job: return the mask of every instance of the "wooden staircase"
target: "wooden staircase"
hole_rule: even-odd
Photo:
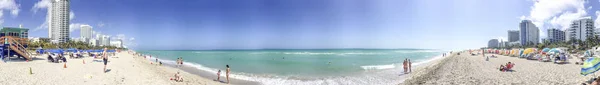
[[[2,43],[6,44],[5,41],[6,40],[8,40],[8,45],[9,49],[15,52],[19,55],[27,59],[28,60],[32,60],[30,52],[29,54],[26,49],[19,41],[23,41],[22,40],[18,40],[12,37],[8,36],[3,36],[5,37],[0,37],[0,43]],[[8,56],[10,56],[9,54]]]

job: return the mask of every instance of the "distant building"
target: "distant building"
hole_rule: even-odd
[[[99,39],[99,45],[102,46],[110,46],[110,36],[104,35]]]
[[[559,29],[554,28],[552,29],[548,29],[547,34],[548,38],[547,40],[552,43],[558,42],[562,42],[566,40],[565,37],[565,32]]]
[[[524,20],[520,22],[520,40],[521,45],[527,45],[531,44],[536,45],[538,42],[539,44],[539,31],[538,27],[533,24],[532,21],[528,20]]]
[[[589,37],[591,37],[595,35],[594,32],[595,27],[594,26],[594,21],[590,18],[583,18],[572,22],[571,27],[567,30],[566,34],[567,34],[566,40],[579,40],[584,41]]]
[[[494,48],[498,47],[499,43],[498,39],[492,39],[488,41],[488,48]]]
[[[80,28],[80,37],[85,39],[89,39],[92,38],[92,26],[88,25],[81,25]]]
[[[51,38],[53,42],[56,42],[61,43],[66,42],[70,40],[70,27],[69,29],[70,23],[70,4],[69,0],[51,0],[51,5],[48,9],[48,16],[49,22],[48,20],[49,26],[49,38]]]
[[[100,46],[98,44],[98,40],[91,38],[93,39],[89,39],[88,44],[92,46]]]
[[[520,46],[521,45],[520,42],[516,41],[514,42],[508,42],[508,44],[506,45],[511,46]]]
[[[509,30],[508,33],[508,42],[512,42],[519,41],[519,31],[517,30]]]
[[[596,28],[594,31],[596,32],[594,32],[596,36],[600,36],[600,28]]]

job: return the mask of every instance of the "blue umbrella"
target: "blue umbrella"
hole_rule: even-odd
[[[542,49],[543,54],[544,53],[548,53],[546,52],[550,51],[550,48],[546,48]]]

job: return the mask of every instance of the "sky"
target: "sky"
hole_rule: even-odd
[[[75,38],[79,37],[79,25],[91,25],[96,33],[117,37],[124,40],[125,44],[132,49],[155,50],[186,50],[209,49],[266,49],[270,48],[301,49],[346,48],[412,48],[435,49],[461,49],[485,47],[489,39],[506,39],[507,30],[517,30],[519,22],[525,19],[532,20],[541,30],[540,37],[545,38],[547,28],[559,28],[564,29],[573,20],[588,17],[598,21],[600,1],[593,0],[450,0],[71,0],[71,36]],[[47,37],[48,30],[45,22],[49,0],[0,0],[0,26],[17,27],[21,24],[26,28],[30,29],[30,37]]]

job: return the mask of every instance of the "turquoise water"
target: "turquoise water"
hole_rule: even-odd
[[[340,76],[359,76],[366,73],[369,75],[373,75],[367,73],[377,73],[374,71],[392,70],[401,68],[401,61],[407,58],[411,59],[415,65],[439,55],[444,51],[436,50],[399,49],[319,49],[317,50],[196,50],[174,51],[137,51],[143,54],[150,55],[157,57],[162,60],[168,60],[173,61],[180,56],[184,59],[187,65],[195,66],[200,70],[205,70],[211,72],[216,72],[216,70],[222,70],[226,69],[225,65],[229,65],[232,70],[232,73],[238,75],[238,77],[233,77],[247,80],[257,79],[255,77],[266,78],[295,79],[305,81],[313,79],[332,78]],[[392,73],[383,73],[386,74],[400,74],[398,70]],[[262,80],[254,80],[258,81]]]

